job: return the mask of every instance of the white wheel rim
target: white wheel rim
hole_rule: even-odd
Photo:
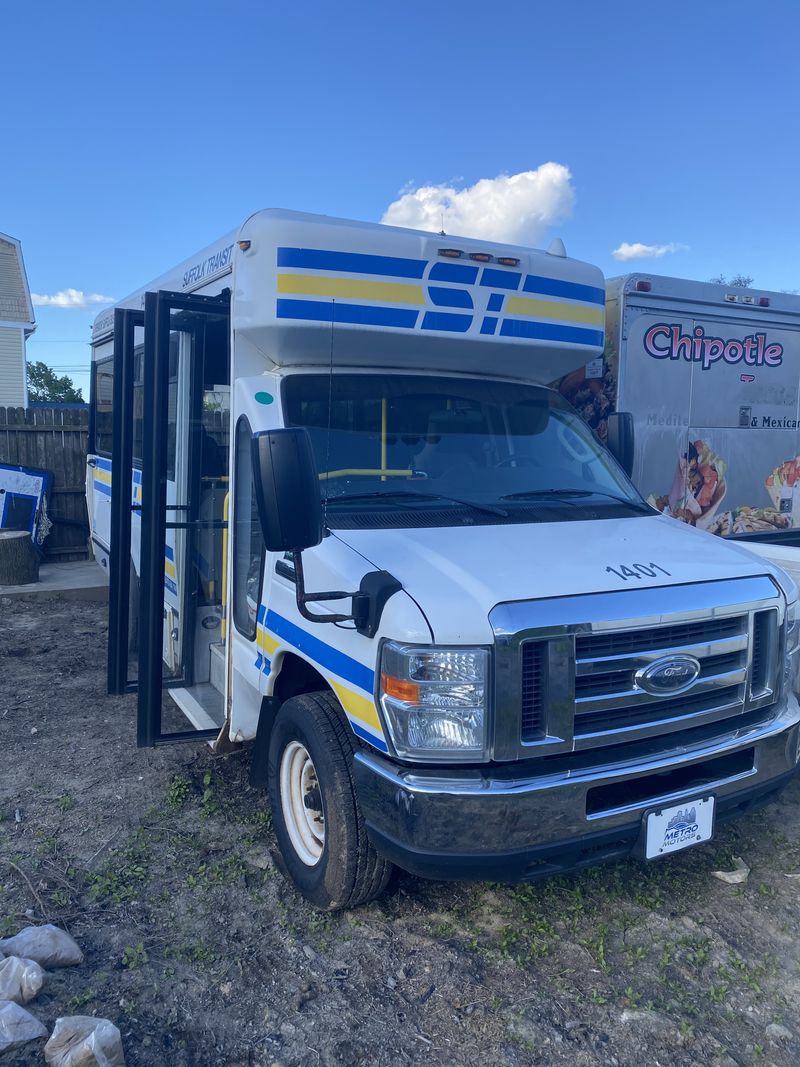
[[[324,815],[316,770],[307,750],[299,741],[291,741],[282,754],[280,768],[280,794],[284,820],[293,848],[303,863],[313,867],[319,860],[324,849],[325,837]],[[312,807],[306,804],[306,797],[311,797]],[[318,796],[318,806],[313,806]]]

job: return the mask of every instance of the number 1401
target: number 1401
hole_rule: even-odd
[[[620,565],[618,569],[611,566],[606,566],[606,572],[615,574],[618,577],[626,581],[632,578],[641,579],[645,577],[650,578],[654,578],[660,575],[671,576],[670,572],[659,565],[652,562],[646,565],[639,563],[634,563],[630,565]]]

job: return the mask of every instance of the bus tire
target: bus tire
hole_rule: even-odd
[[[349,728],[332,693],[324,691],[290,697],[281,707],[272,729],[268,759],[268,789],[278,843],[287,874],[302,894],[317,908],[331,911],[354,907],[381,895],[392,873],[392,864],[380,857],[369,841],[355,791],[352,772],[353,746]]]

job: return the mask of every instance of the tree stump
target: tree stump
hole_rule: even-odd
[[[39,574],[39,559],[28,531],[0,530],[0,585],[24,585],[38,582]]]

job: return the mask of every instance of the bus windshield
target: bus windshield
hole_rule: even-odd
[[[415,375],[337,373],[333,375],[297,374],[285,379],[283,396],[286,425],[307,427],[311,437],[329,522],[335,528],[348,513],[413,511],[418,518],[427,509],[473,509],[476,521],[523,521],[519,512],[557,506],[561,517],[580,518],[579,510],[597,513],[613,508],[615,514],[651,513],[626,476],[574,410],[559,395],[543,387],[499,380]]]

